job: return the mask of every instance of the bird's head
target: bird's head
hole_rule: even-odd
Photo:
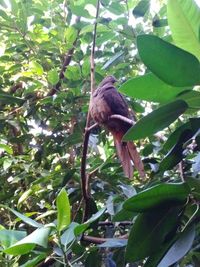
[[[115,84],[113,83],[117,82],[117,80],[114,76],[110,75],[108,76],[106,76],[99,85],[98,87],[101,87],[105,85],[106,84],[110,84],[108,83]]]

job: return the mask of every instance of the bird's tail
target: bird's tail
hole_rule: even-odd
[[[122,137],[124,136],[118,133],[113,133],[115,144],[117,151],[118,156],[122,164],[122,166],[125,176],[129,177],[130,179],[133,175],[133,170],[134,170],[133,165],[134,163],[134,166],[138,171],[141,178],[144,178],[145,176],[144,166],[139,154],[133,142],[122,142]]]

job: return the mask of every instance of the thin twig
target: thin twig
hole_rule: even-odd
[[[73,46],[67,53],[65,56],[62,67],[61,68],[59,75],[59,80],[58,82],[52,89],[49,93],[48,96],[52,96],[53,95],[60,90],[61,82],[64,78],[64,74],[67,68],[67,67],[70,63],[72,59],[72,55],[73,56],[76,45],[79,35],[80,30],[79,29],[76,40],[74,41]],[[80,17],[77,17],[75,23],[78,24],[76,23],[80,22]]]
[[[88,146],[90,131],[86,130],[89,128],[90,124],[90,112],[88,112],[85,130],[83,146],[83,151],[81,165],[81,176],[82,188],[82,192],[85,204],[84,214],[83,217],[83,221],[87,220],[89,215],[90,195],[88,188],[88,177],[86,174],[86,161]],[[92,93],[94,92],[95,88],[95,65],[94,61],[95,55],[96,35],[97,29],[97,21],[99,14],[100,0],[97,1],[96,12],[96,18],[94,26],[93,39],[90,62],[91,66],[91,91],[90,100],[91,102]]]
[[[97,244],[101,244],[111,239],[109,238],[103,238],[85,235],[83,235],[82,238],[82,240],[87,241],[87,242]],[[128,239],[128,235],[126,233],[125,235],[117,237],[117,239],[126,239],[124,240]]]
[[[122,116],[122,115],[115,114],[113,115],[112,115],[108,118],[111,119],[116,119],[126,122],[131,125],[134,125],[134,121],[132,121],[132,120],[127,118],[127,117]]]
[[[179,169],[180,175],[182,182],[185,182],[184,174],[183,167],[183,162],[182,160],[179,164]]]

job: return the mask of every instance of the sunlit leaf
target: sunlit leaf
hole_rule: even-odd
[[[193,0],[182,1],[180,0],[168,0],[167,5],[167,13],[169,25],[172,32],[172,36],[177,46],[178,46],[193,54],[194,55],[199,59],[200,59],[200,44],[199,39],[200,17],[200,9],[196,2]]]
[[[49,71],[47,77],[47,78],[50,84],[51,83],[53,85],[57,84],[59,80],[58,72],[54,69],[53,69]]]
[[[139,35],[137,38],[137,44],[140,56],[145,65],[157,76],[162,80],[167,83],[173,86],[178,86],[182,87],[187,86],[191,86],[200,84],[200,64],[196,57],[189,53],[153,35]]]
[[[71,209],[68,196],[66,190],[63,188],[59,193],[56,199],[57,213],[58,211],[57,220],[57,227],[59,231],[61,231],[70,224],[71,220]]]
[[[37,245],[38,245],[45,248],[47,247],[48,238],[51,230],[52,229],[48,227],[45,227],[37,229],[29,235],[19,241],[13,245],[4,250],[5,253],[13,255],[21,255],[25,254],[29,252]]]
[[[166,102],[171,100],[177,95],[186,89],[185,87],[174,87],[169,85],[165,83],[153,74],[149,73],[142,76],[139,76],[131,79],[126,82],[120,87],[119,91],[131,97],[143,100],[157,102],[161,103]]]

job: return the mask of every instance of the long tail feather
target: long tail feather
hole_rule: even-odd
[[[115,139],[115,144],[117,151],[118,156],[122,164],[123,172],[124,170],[124,175],[129,178],[131,178],[133,175],[133,164],[132,166],[130,155],[126,143],[122,143],[121,140]]]
[[[131,158],[133,162],[135,167],[138,171],[140,175],[141,178],[145,178],[146,174],[145,176],[144,166],[140,156],[138,152],[137,151],[136,147],[133,142],[127,142],[127,148]]]

